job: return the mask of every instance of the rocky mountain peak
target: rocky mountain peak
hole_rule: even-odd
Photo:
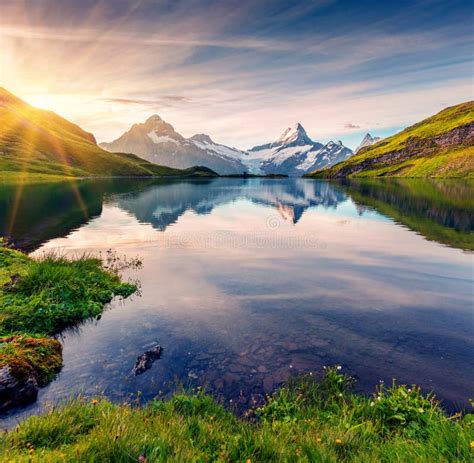
[[[213,140],[211,139],[209,135],[205,134],[196,134],[189,138],[189,140],[198,142],[210,144],[214,144]]]
[[[310,139],[301,123],[298,122],[292,127],[287,128],[282,134],[274,145],[275,146],[297,146],[310,145],[314,142]]]
[[[379,137],[374,137],[369,133],[367,133],[362,140],[360,144],[355,151],[356,152],[357,152],[361,149],[367,146],[370,146],[378,142],[378,141],[382,139]]]

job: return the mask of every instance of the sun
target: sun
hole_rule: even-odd
[[[39,94],[32,94],[27,96],[27,101],[33,106],[41,109],[53,111],[59,114],[65,112],[71,103],[71,98],[66,95],[58,94],[54,94],[43,93]]]

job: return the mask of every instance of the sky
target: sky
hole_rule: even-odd
[[[474,2],[453,0],[389,1],[356,1],[314,0],[303,1],[231,0],[212,1],[202,0],[0,0],[0,85],[33,105],[54,111],[94,133],[98,141],[113,141],[134,123],[143,121],[152,114],[158,114],[184,136],[205,132],[218,142],[243,149],[276,139],[286,127],[301,122],[311,138],[318,141],[341,140],[351,148],[356,147],[366,132],[379,136],[387,136],[450,105],[474,99]]]

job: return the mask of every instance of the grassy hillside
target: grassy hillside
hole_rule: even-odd
[[[47,175],[74,177],[83,176],[150,176],[155,175],[166,176],[213,175],[211,170],[203,168],[193,168],[183,171],[150,163],[132,154],[110,153],[97,146],[94,136],[52,112],[34,108],[0,87],[0,173],[10,179],[13,172],[21,172],[27,181],[38,176],[42,178]]]
[[[307,177],[370,177],[385,176],[408,177],[474,177],[474,101],[470,101],[446,109],[437,114],[410,127],[395,135],[382,140],[374,145],[364,148],[346,161],[338,164],[329,169],[317,171],[307,175]]]

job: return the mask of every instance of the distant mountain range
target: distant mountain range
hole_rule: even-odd
[[[94,136],[74,124],[50,111],[46,111],[34,107],[0,87],[0,175],[20,173],[23,175],[52,175],[64,177],[107,176],[163,176],[216,175],[207,168],[194,168],[184,171],[151,163],[133,154],[111,153],[104,150],[97,145]]]
[[[371,145],[362,148],[354,155],[347,160],[325,170],[318,170],[308,175],[310,177],[328,177],[333,178],[356,177],[387,177],[391,176],[402,177],[474,177],[474,100],[447,108],[437,114],[407,128],[399,133]]]
[[[166,122],[157,115],[149,117],[145,123],[133,125],[130,130],[111,143],[103,143],[99,145],[110,152],[129,152],[138,155],[151,162],[178,168],[185,168],[195,165],[206,166],[223,175],[241,173],[245,171],[255,174],[275,174],[302,175],[313,170],[329,167],[350,157],[353,152],[339,141],[324,144],[311,140],[300,122],[292,128],[286,129],[277,141],[263,145],[253,147],[246,152],[214,142],[208,135],[200,134],[187,138],[176,132],[172,125]]]

